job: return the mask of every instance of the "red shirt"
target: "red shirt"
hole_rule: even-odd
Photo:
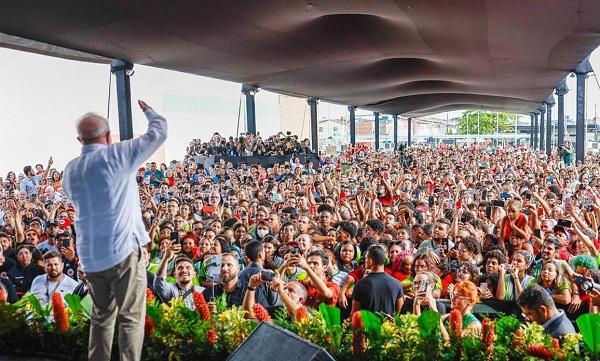
[[[310,284],[309,280],[305,280],[300,282],[307,289],[307,298],[305,302],[305,306],[317,308],[321,303],[325,303],[327,305],[332,306],[336,306],[340,293],[340,287],[336,284],[330,281],[326,281],[327,287],[332,291],[333,297],[329,300],[324,297],[318,289]]]

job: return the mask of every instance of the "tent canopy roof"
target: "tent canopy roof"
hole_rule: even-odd
[[[522,112],[534,111],[550,95],[557,84],[600,44],[600,1],[594,0],[398,0],[392,1],[358,0],[188,1],[146,0],[9,0],[0,5],[0,46],[74,59],[101,62],[120,59],[135,63],[254,85],[279,93],[313,97],[381,112],[415,116],[469,107]]]

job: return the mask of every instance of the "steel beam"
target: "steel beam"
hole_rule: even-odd
[[[592,71],[591,65],[589,61],[589,56],[584,61],[577,66],[575,70],[577,88],[576,93],[576,142],[575,146],[576,152],[576,161],[583,163],[584,161],[586,150],[586,131],[585,108],[585,92],[587,73]]]
[[[315,97],[311,97],[307,99],[307,101],[310,107],[311,127],[312,146],[313,152],[318,154],[319,149],[318,136],[318,126],[317,109],[318,99]]]
[[[530,132],[529,147],[532,148],[533,148],[534,144],[534,133],[535,133],[534,129],[535,124],[534,115],[532,112],[530,115]]]
[[[355,115],[357,106],[349,106],[348,108],[350,115],[349,119],[350,121],[350,141],[353,148],[356,144],[356,122]]]
[[[131,97],[130,76],[133,75],[133,64],[120,60],[116,60],[111,63],[111,73],[115,75],[116,79],[117,101],[118,105],[119,125],[120,141],[134,138],[133,137],[132,113],[131,102]]]
[[[409,148],[412,144],[412,117],[409,117],[407,120],[407,145]]]
[[[255,135],[257,131],[256,126],[255,98],[255,94],[259,91],[259,88],[246,84],[242,84],[242,92],[245,96],[246,102],[246,126],[247,132]]]
[[[374,150],[377,151],[379,150],[379,141],[380,133],[379,129],[380,121],[380,113],[376,112],[374,112],[374,118],[375,116],[374,125],[375,139]]]
[[[544,103],[543,103],[538,110],[540,112],[539,133],[539,150],[544,150],[545,144],[545,116],[546,108]]]
[[[394,145],[394,149],[397,149],[398,147],[398,116],[397,114],[393,114],[393,124],[394,130],[393,128]]]
[[[546,153],[549,157],[551,155],[552,147],[552,108],[555,103],[555,101],[553,95],[550,95],[546,100],[547,121],[546,130]]]
[[[533,148],[532,148],[534,151],[537,150],[538,146],[538,139],[539,133],[538,135],[539,121],[539,113],[540,112],[536,111],[532,114],[534,114],[534,126],[533,130],[534,140]]]
[[[558,107],[557,130],[557,144],[561,146],[564,142],[565,130],[564,104],[564,96],[569,92],[566,82],[564,78],[559,84],[556,89],[555,93],[558,98]]]

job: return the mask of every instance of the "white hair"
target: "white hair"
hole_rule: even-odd
[[[109,125],[107,120],[102,116],[96,113],[92,112],[88,112],[79,118],[76,122],[76,129],[80,140],[91,140],[99,138],[105,136],[109,131]],[[88,120],[93,120],[93,122],[86,121]]]

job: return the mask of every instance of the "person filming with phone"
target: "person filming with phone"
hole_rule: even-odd
[[[185,305],[192,310],[195,310],[193,292],[203,292],[203,287],[193,285],[193,280],[196,276],[193,261],[185,255],[175,256],[181,252],[181,244],[174,241],[166,246],[163,257],[156,273],[152,287],[158,298],[164,302],[168,302],[173,299],[179,297],[183,298]],[[167,275],[167,269],[170,261],[174,259],[174,274],[176,282],[175,284],[166,281]]]

